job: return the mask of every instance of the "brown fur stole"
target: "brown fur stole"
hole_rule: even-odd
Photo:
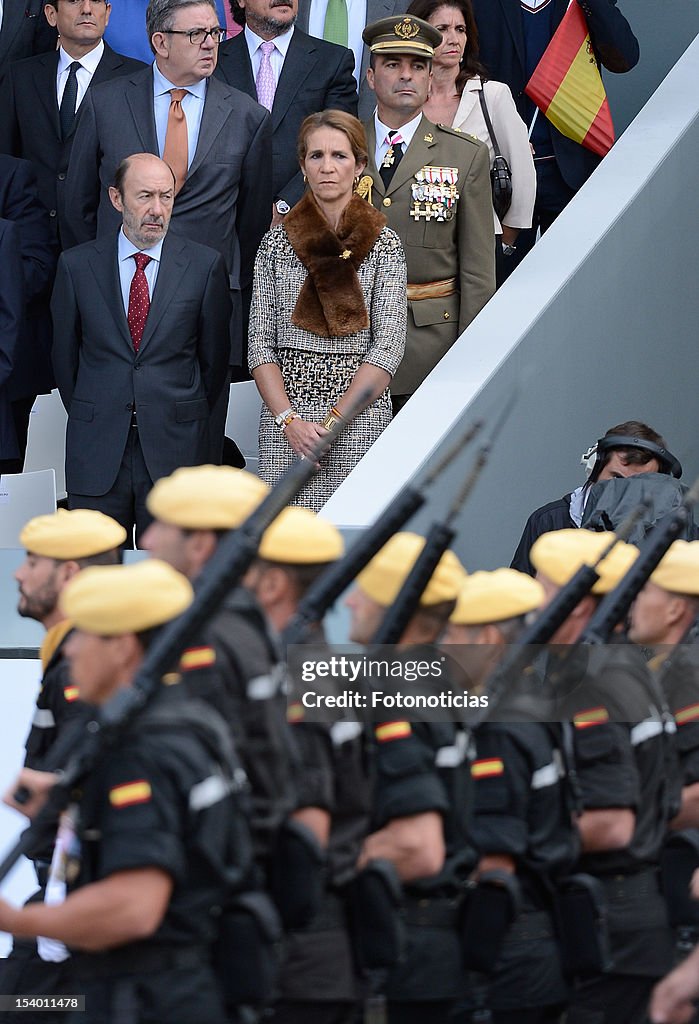
[[[359,196],[353,195],[341,217],[337,232],[334,232],[309,191],[284,218],[284,229],[295,252],[309,273],[301,289],[291,318],[294,325],[322,337],[347,336],[369,327],[369,319],[357,273],[357,269],[369,253],[386,222],[385,216]]]

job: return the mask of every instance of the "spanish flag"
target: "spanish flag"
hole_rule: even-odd
[[[614,130],[606,92],[592,46],[585,18],[577,0],[572,1],[525,89],[526,93],[554,126],[563,134],[601,156],[608,152],[615,139]]]

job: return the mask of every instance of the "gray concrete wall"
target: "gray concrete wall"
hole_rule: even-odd
[[[641,58],[636,68],[623,76],[603,72],[618,136],[628,126],[699,32],[699,0],[618,0],[618,4],[634,30],[640,44]]]
[[[572,203],[513,276],[487,306],[326,506],[325,515],[342,526],[363,527],[390,501],[403,482],[466,422],[484,415],[491,423],[515,388],[519,389],[517,402],[470,503],[458,521],[459,535],[455,547],[469,569],[488,568],[509,562],[528,512],[578,485],[584,479],[579,454],[610,426],[627,418],[642,418],[662,432],[685,466],[685,480],[699,473],[697,386],[699,379],[699,281],[698,277],[699,203],[695,185],[699,154],[699,39],[689,50]],[[471,462],[467,452],[433,494],[416,524],[422,528],[443,511]]]

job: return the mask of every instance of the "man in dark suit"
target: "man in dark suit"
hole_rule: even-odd
[[[366,72],[369,65],[369,49],[363,44],[362,35],[365,26],[386,17],[404,13],[407,9],[410,0],[354,0],[351,4],[344,3],[347,9],[347,40],[345,44],[353,51],[355,63],[355,74],[359,87],[359,117],[363,121],[370,117],[376,105],[374,95],[366,80]],[[327,18],[328,0],[298,0],[298,27],[311,35],[332,40],[337,38],[331,31]]]
[[[144,501],[155,480],[181,466],[209,461],[209,417],[225,381],[228,354],[227,330],[230,314],[225,263],[216,251],[167,233],[174,199],[174,174],[167,164],[150,154],[137,154],[120,162],[109,197],[124,221],[117,237],[102,238],[61,254],[52,301],[54,320],[54,367],[61,396],[69,415],[66,443],[66,482],[69,506],[93,508],[112,516],[131,533],[134,523],[139,537],[150,521]]]
[[[527,125],[531,125],[536,111],[535,104],[524,94],[524,89],[569,6],[567,0],[472,0],[478,29],[480,58],[492,79],[504,82],[510,87],[520,114]],[[538,227],[544,232],[584,183],[601,160],[596,154],[564,136],[539,111],[531,137],[537,174],[537,197],[532,228],[519,232],[517,250],[507,268],[512,269],[533,246]],[[627,21],[616,6],[616,0],[581,0],[580,5],[585,16],[596,58],[607,70],[617,73],[627,72],[637,64],[639,57],[638,43]]]
[[[9,401],[14,429],[12,444],[3,444],[3,472],[22,472],[30,412],[37,394],[51,391],[53,383],[50,354],[51,344],[51,326],[48,302],[56,261],[48,213],[39,201],[36,176],[30,162],[0,154],[0,217],[14,223],[17,229],[17,246],[10,261],[3,261],[0,276],[19,270],[23,281],[24,302],[20,344],[16,349],[12,372],[2,389],[5,399]],[[10,262],[17,265],[10,270]]]
[[[56,50],[57,34],[55,27],[50,26],[43,14],[44,0],[3,0],[0,21],[0,81],[11,63],[36,54]]]
[[[120,221],[107,193],[116,165],[133,152],[148,152],[162,156],[176,171],[178,182],[172,224],[183,237],[215,247],[226,259],[235,314],[231,335],[231,365],[242,365],[243,349],[240,291],[247,292],[243,307],[249,303],[254,261],[259,243],[268,226],[271,203],[271,135],[269,114],[251,99],[213,76],[222,34],[215,8],[208,0],[193,4],[188,0],[151,0],[147,13],[147,29],[155,55],[154,66],[98,86],[87,94],[76,131],[67,177],[65,210],[69,245],[113,234]],[[222,444],[225,405],[218,412]]]
[[[15,353],[19,346],[24,312],[24,298],[21,263],[16,259],[19,243],[17,224],[0,217],[0,266],[4,267],[0,280],[0,474],[14,471],[6,465],[15,459],[17,454],[17,444],[10,401],[7,388],[15,357]]]
[[[303,195],[304,185],[296,151],[298,130],[306,116],[327,109],[339,109],[357,116],[357,91],[353,71],[353,55],[348,49],[307,35],[296,26],[297,0],[289,0],[288,6],[281,6],[273,0],[233,0],[234,16],[246,29],[221,47],[216,75],[265,105],[269,102],[272,119],[272,155],[273,190],[272,225],[276,224]],[[267,78],[269,89],[265,90],[265,68],[268,60],[271,76]],[[265,58],[265,43],[271,43],[270,54]]]
[[[0,89],[0,109],[4,112],[0,124],[0,152],[31,160],[37,173],[40,199],[49,211],[56,236],[60,238],[63,225],[63,193],[77,113],[87,90],[93,85],[144,67],[142,63],[114,52],[102,40],[112,6],[108,3],[79,0],[75,3],[54,1],[46,4],[46,20],[60,32],[60,48],[13,64],[8,70]]]

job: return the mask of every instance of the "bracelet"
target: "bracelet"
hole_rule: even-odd
[[[344,422],[344,418],[334,405],[326,415],[322,423],[323,428],[331,431],[336,424]]]
[[[274,417],[275,424],[283,431],[293,419],[298,418],[298,415],[293,408],[290,407]]]

